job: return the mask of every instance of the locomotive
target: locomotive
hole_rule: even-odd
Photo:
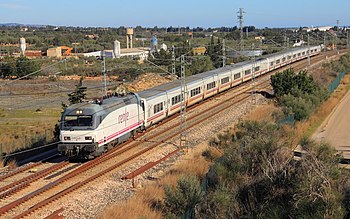
[[[247,61],[231,65],[192,76],[186,78],[186,92],[184,96],[181,92],[181,83],[179,80],[158,86],[136,93],[132,93],[125,96],[112,96],[101,101],[74,104],[66,108],[61,117],[60,134],[60,143],[58,146],[58,151],[71,157],[80,156],[78,157],[92,158],[100,155],[115,145],[124,141],[133,136],[137,133],[180,111],[181,104],[192,105],[216,94],[231,88],[260,75],[302,59],[319,54],[322,48],[321,46],[314,46],[307,48],[297,48],[264,56],[254,61]]]

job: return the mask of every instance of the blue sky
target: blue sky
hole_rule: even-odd
[[[308,26],[335,25],[338,19],[341,26],[346,25],[350,25],[350,0],[209,0],[155,0],[151,1],[137,0],[54,0],[0,0],[0,23],[44,24],[70,26],[93,26],[110,27],[129,26],[133,27],[138,25],[150,27],[156,26],[160,27],[169,26],[211,27],[230,26],[238,26],[237,15],[239,8],[244,8],[245,25],[252,25],[258,27],[291,27]]]

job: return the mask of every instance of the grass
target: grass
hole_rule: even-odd
[[[129,200],[124,204],[117,206],[113,206],[106,210],[106,211],[98,218],[103,219],[126,218],[131,219],[150,218],[155,219],[160,219],[164,217],[158,212],[153,210],[152,210],[145,204],[144,200],[133,198]]]
[[[164,196],[164,189],[165,185],[175,186],[181,175],[195,175],[201,178],[206,174],[211,163],[209,160],[213,161],[216,158],[221,156],[221,152],[211,147],[208,144],[204,147],[197,146],[195,151],[189,153],[170,170],[163,175],[160,179],[155,182],[151,183],[145,187],[138,190],[135,195],[125,202],[109,207],[100,217],[101,219],[120,218],[163,218],[160,209]],[[328,100],[324,102],[316,112],[306,121],[296,123],[295,128],[288,130],[289,136],[293,138],[291,145],[296,145],[304,135],[311,136],[327,117],[342,98],[350,90],[350,76],[346,75],[342,82],[343,83],[331,96]],[[267,121],[274,121],[274,113],[279,113],[282,111],[272,103],[258,107],[250,113],[246,115],[244,119],[250,120]],[[208,159],[202,156],[203,152],[206,154]]]
[[[245,116],[244,120],[249,120],[264,121],[268,121],[273,122],[274,120],[274,118],[273,117],[275,112],[282,111],[274,104],[268,104],[257,107],[255,110],[254,110]]]
[[[209,169],[210,162],[202,156],[203,151],[208,150],[209,145],[204,145],[195,149],[191,149],[187,154],[182,157],[182,160],[177,163],[172,169],[167,172],[158,180],[138,190],[136,194],[124,203],[113,205],[100,215],[99,219],[126,218],[130,219],[149,218],[156,219],[164,217],[161,212],[161,204],[164,197],[164,189],[165,185],[175,186],[179,178],[184,175],[195,175],[202,179]]]
[[[0,148],[1,152],[8,153],[21,149],[29,147],[34,143],[40,141],[49,141],[53,139],[53,134],[54,126],[57,122],[60,115],[61,109],[41,109],[40,111],[34,110],[8,110],[0,109],[0,127],[1,131],[0,136]]]

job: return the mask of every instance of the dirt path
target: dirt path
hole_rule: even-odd
[[[343,151],[344,157],[350,159],[350,151],[347,152],[346,150],[350,150],[350,90],[343,98],[341,101],[324,122],[321,126],[319,130],[311,137],[317,141],[324,141],[329,143],[335,147],[338,151]]]

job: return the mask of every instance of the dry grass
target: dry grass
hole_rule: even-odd
[[[134,196],[124,203],[115,205],[107,209],[100,217],[101,219],[120,218],[164,218],[160,211],[153,210],[151,206],[159,206],[164,197],[164,189],[165,185],[175,186],[181,175],[196,175],[201,178],[206,174],[211,163],[202,156],[202,151],[209,151],[213,157],[220,157],[222,152],[205,144],[204,144],[186,154],[172,169],[166,173],[157,181],[139,190]],[[303,137],[308,130],[313,127],[313,124],[319,124],[325,119],[340,100],[346,93],[349,88],[350,78],[348,74],[343,81],[344,85],[340,86],[339,90],[332,95],[308,121],[297,123],[294,131],[295,135],[295,140],[298,141]],[[247,115],[245,119],[251,120],[268,121],[273,121],[273,112],[279,112],[280,110],[273,104],[269,104],[257,108]],[[287,130],[291,134],[293,130]]]
[[[106,210],[99,218],[102,219],[109,219],[124,218],[131,219],[150,218],[159,219],[163,218],[161,214],[158,212],[151,210],[148,205],[145,201],[141,199],[131,198],[130,200],[126,201],[126,203],[125,204],[117,205],[111,207]]]
[[[274,112],[277,112],[281,110],[276,106],[273,104],[267,104],[258,107],[245,116],[245,120],[265,121],[269,122],[273,122],[274,120],[273,116]]]
[[[40,140],[50,141],[53,137],[54,124],[58,121],[61,109],[44,109],[38,113],[34,110],[14,110],[10,111],[0,110],[0,127],[1,131],[0,136],[0,148],[1,152],[9,153],[14,151],[18,149],[22,149],[27,147]]]
[[[0,159],[0,168],[3,168],[4,166],[4,160]]]
[[[202,155],[202,152],[209,146],[203,144],[197,148],[188,152],[176,165],[157,181],[146,186],[138,191],[134,196],[124,203],[112,206],[105,211],[100,217],[101,219],[124,218],[136,219],[143,218],[164,218],[161,212],[152,209],[152,206],[159,206],[159,202],[161,204],[164,197],[164,189],[165,185],[174,186],[176,185],[179,178],[184,175],[197,175],[200,179],[206,174],[209,168],[210,162],[205,159]]]

